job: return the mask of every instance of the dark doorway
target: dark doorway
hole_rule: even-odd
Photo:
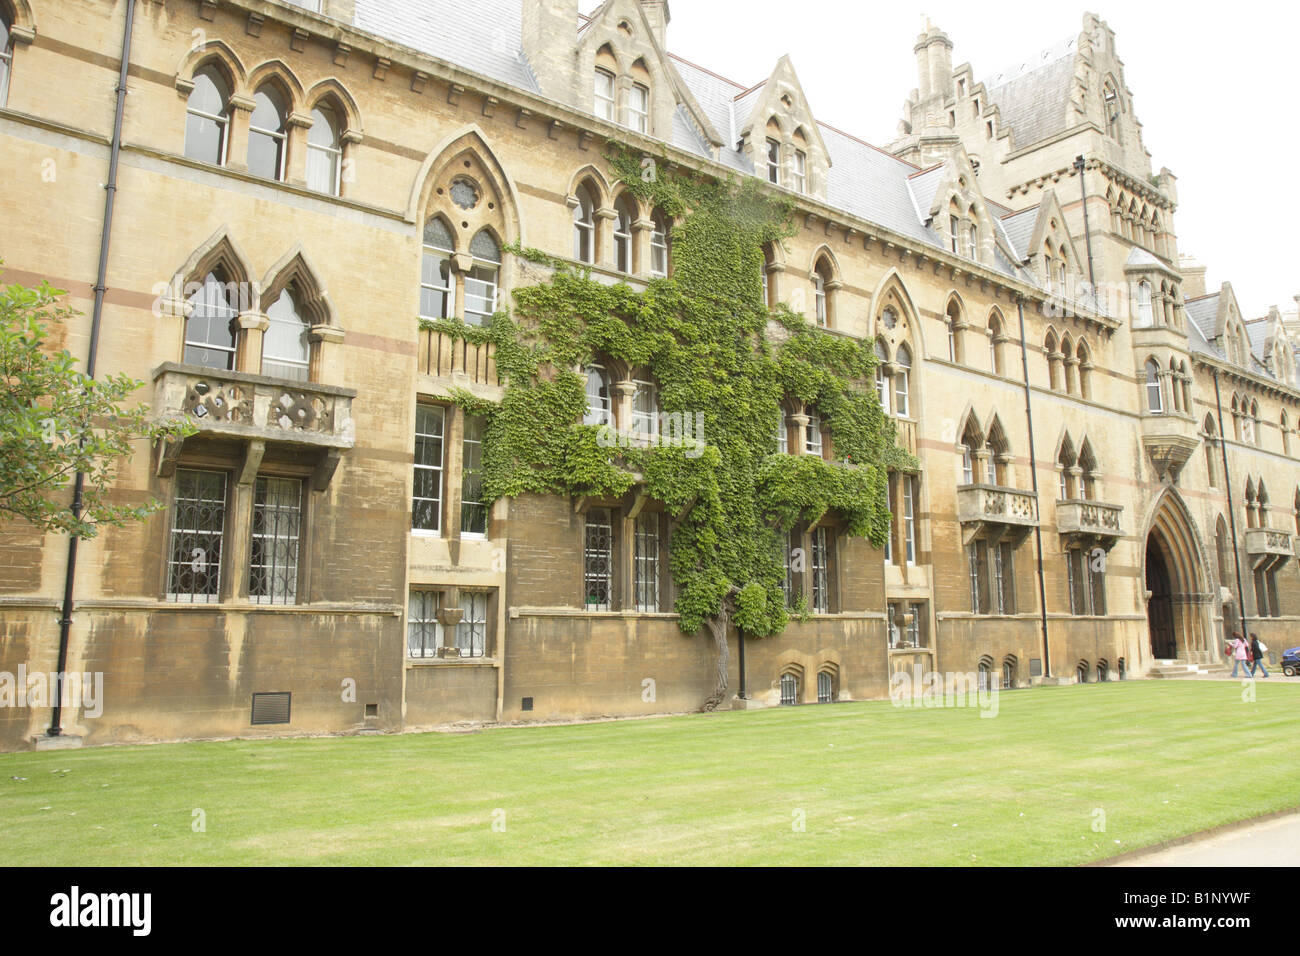
[[[1162,551],[1153,539],[1148,544],[1146,552],[1146,589],[1152,593],[1148,605],[1148,618],[1152,655],[1158,659],[1173,659],[1178,655],[1173,623],[1170,576]]]

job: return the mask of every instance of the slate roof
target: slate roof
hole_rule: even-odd
[[[1220,292],[1216,292],[1208,295],[1185,301],[1184,306],[1189,322],[1189,330],[1194,329],[1211,354],[1226,357],[1216,348],[1210,348],[1209,344],[1215,336],[1215,328],[1219,307]]]
[[[1077,36],[1073,36],[1036,56],[985,77],[983,81],[990,101],[999,107],[1001,124],[1011,128],[1015,148],[1020,149],[1038,142],[1066,129],[1070,106],[1070,96],[1077,50]]]
[[[356,0],[355,26],[406,47],[527,92],[540,93],[540,88],[521,48],[521,0]],[[909,179],[918,168],[836,128],[818,123],[831,160],[826,196],[829,205],[924,244],[943,249],[946,238],[924,221],[937,184],[922,176],[917,183]],[[738,172],[755,175],[752,162],[736,148],[740,131],[766,81],[754,87],[743,86],[673,55],[673,65],[725,144],[714,157],[700,137],[685,108],[679,105],[670,133],[672,145],[700,157],[713,159]],[[995,258],[995,268],[1010,276],[1028,277],[999,253]],[[588,18],[580,15],[577,26],[587,25]]]
[[[1023,260],[1027,258],[1029,254],[1028,246],[1037,220],[1040,206],[1036,205],[1004,217],[999,220],[1009,244],[1019,257]]]

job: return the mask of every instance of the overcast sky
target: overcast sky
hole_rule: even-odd
[[[1175,218],[1180,250],[1205,262],[1211,289],[1230,280],[1246,317],[1263,316],[1271,304],[1290,311],[1300,287],[1297,227],[1300,205],[1288,175],[1300,158],[1300,121],[1294,99],[1300,67],[1295,48],[1300,34],[1300,7],[1261,3],[1157,3],[1135,0],[1088,7],[1042,2],[977,3],[930,0],[914,5],[828,0],[671,0],[670,51],[748,87],[766,78],[780,55],[789,53],[817,118],[883,147],[896,136],[904,99],[917,84],[913,45],[927,17],[954,41],[953,66],[969,62],[980,79],[1079,33],[1085,10],[1091,9],[1112,27],[1154,172],[1166,165],[1178,178],[1179,205]],[[589,13],[599,2],[583,0],[581,10]]]

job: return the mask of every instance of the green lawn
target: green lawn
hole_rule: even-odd
[[[874,702],[552,727],[494,729],[478,733],[201,743],[0,755],[0,864],[189,864],[1069,864],[1094,860],[1239,819],[1300,805],[1300,767],[1292,750],[1300,709],[1300,683],[1258,682],[1256,702],[1245,703],[1239,682],[1134,682],[1024,690],[1001,694],[996,718],[981,718],[977,709],[905,709]],[[195,808],[204,810],[207,832],[192,831]],[[1094,832],[1095,810],[1104,811],[1105,832]]]

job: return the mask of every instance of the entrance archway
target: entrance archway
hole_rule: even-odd
[[[1146,555],[1146,589],[1151,595],[1148,601],[1148,619],[1152,657],[1156,659],[1172,659],[1177,657],[1177,646],[1174,633],[1172,603],[1172,591],[1168,569],[1159,544],[1149,537]]]
[[[1144,567],[1144,582],[1148,593],[1147,610],[1151,656],[1156,659],[1178,659],[1206,663],[1215,659],[1210,640],[1209,610],[1213,599],[1204,572],[1206,564],[1202,547],[1188,509],[1174,489],[1168,487],[1154,508],[1146,540]]]

